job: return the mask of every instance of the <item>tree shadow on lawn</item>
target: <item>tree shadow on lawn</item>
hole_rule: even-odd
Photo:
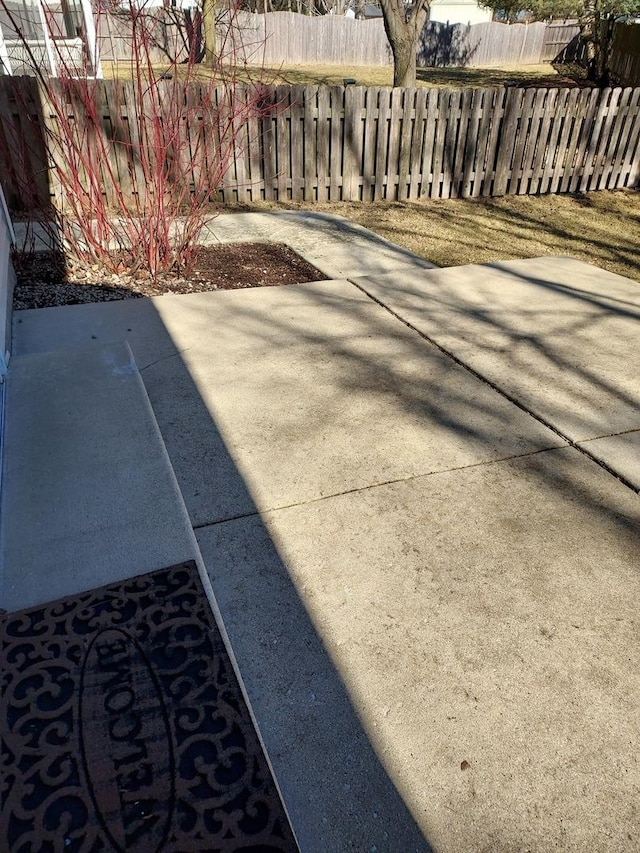
[[[640,237],[640,215],[612,207],[607,200],[588,194],[573,197],[571,203],[594,212],[587,222],[584,216],[575,215],[562,197],[545,196],[546,204],[540,204],[540,196],[534,199],[506,196],[500,199],[472,199],[440,200],[423,204],[419,202],[389,203],[388,208],[390,214],[382,224],[384,236],[411,248],[441,267],[558,254],[571,256],[640,282],[640,263],[638,259],[637,244]],[[354,213],[367,227],[376,228],[375,218],[367,221],[366,210]]]

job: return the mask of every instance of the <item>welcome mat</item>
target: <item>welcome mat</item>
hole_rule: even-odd
[[[102,853],[233,853],[288,853],[298,849],[230,661],[192,561],[48,604],[1,616],[0,631],[2,650],[2,804],[0,810],[0,849],[16,853]]]

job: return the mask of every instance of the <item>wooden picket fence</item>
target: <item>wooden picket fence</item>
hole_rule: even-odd
[[[245,138],[226,176],[222,194],[223,201],[249,201],[262,198],[283,201],[350,201],[401,200],[574,192],[636,186],[640,173],[640,89],[542,89],[500,88],[463,90],[337,87],[278,87],[272,92],[273,112],[268,118],[248,122]]]
[[[263,115],[248,118],[237,137],[221,187],[211,189],[222,202],[249,202],[261,199],[284,201],[353,201],[402,200],[574,192],[637,186],[640,175],[640,88],[591,89],[497,88],[463,90],[299,86],[269,88],[263,94]],[[136,108],[133,86],[115,80],[98,83],[104,134],[110,142],[110,161],[127,198],[144,191],[135,144]],[[0,78],[0,128],[21,124],[11,138],[32,134],[20,151],[10,149],[0,173],[9,201],[18,190],[12,183],[18,169],[28,169],[39,186],[46,175],[46,138],[37,122],[47,122],[46,109],[36,103],[25,118],[24,99],[19,103],[7,96],[7,87],[25,84],[16,78]],[[211,158],[220,137],[208,116],[194,114],[200,129],[185,127],[186,140],[208,139],[198,155]],[[182,161],[171,164],[175,174],[195,185],[200,165],[190,155],[193,145],[182,146]],[[47,190],[59,203],[57,182],[50,171]],[[196,105],[201,92],[195,83],[184,96]],[[81,131],[83,117],[80,111],[73,119]],[[247,93],[241,89],[237,97],[246,98]]]

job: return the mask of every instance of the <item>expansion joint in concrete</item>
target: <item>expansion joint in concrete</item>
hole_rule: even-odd
[[[418,481],[426,478],[474,468],[499,464],[516,459],[521,459],[558,450],[558,446],[552,446],[498,458],[485,460],[468,464],[435,470],[373,483],[322,495],[317,497],[277,506],[273,506],[251,512],[226,517],[193,525],[193,530],[197,531],[234,521],[279,511],[312,505],[343,496],[371,491],[390,485]]]
[[[571,447],[581,453],[607,472],[636,494],[640,493],[640,488],[625,477],[617,472],[600,459],[595,456],[579,443],[575,441],[545,418],[535,412],[497,384],[459,358],[455,354],[426,334],[369,292],[355,277],[347,279],[360,291],[396,319],[417,334],[428,343],[433,346],[459,366],[502,396],[521,410],[553,432]]]

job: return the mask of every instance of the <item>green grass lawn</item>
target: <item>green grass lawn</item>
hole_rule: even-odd
[[[513,196],[483,199],[427,200],[416,202],[337,203],[308,206],[285,203],[280,208],[321,210],[341,215],[443,267],[549,255],[569,255],[640,282],[640,193],[635,190],[597,192],[579,195]],[[279,205],[263,203],[243,210],[275,208]],[[239,208],[226,207],[222,212]]]

